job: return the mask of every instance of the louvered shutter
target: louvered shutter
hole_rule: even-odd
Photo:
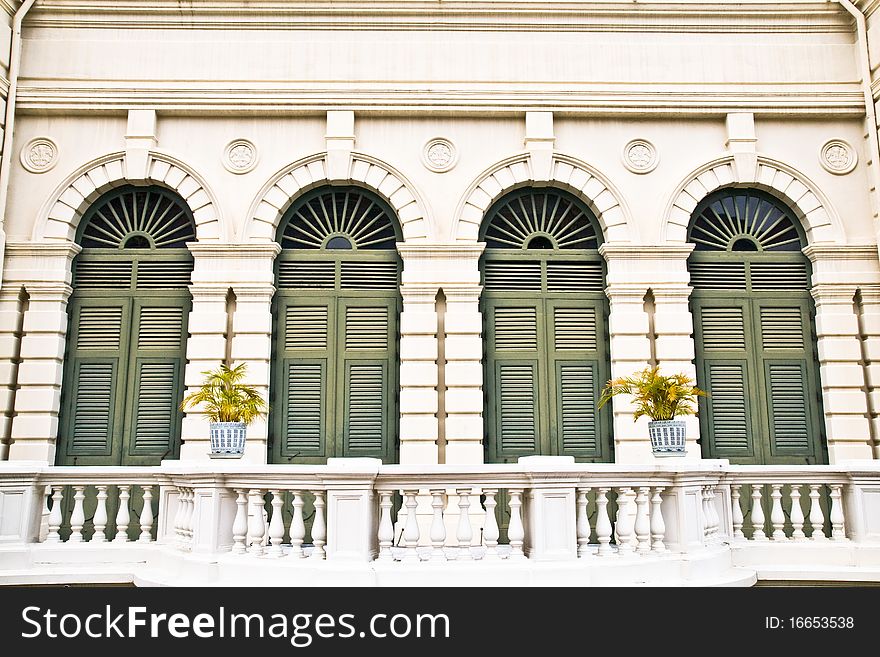
[[[341,433],[343,455],[382,458],[388,461],[392,459],[393,451],[394,422],[396,413],[396,377],[392,376],[396,363],[396,300],[371,298],[362,300],[344,299],[339,300],[338,316],[343,328],[339,335],[339,351],[344,355],[338,365],[341,389],[337,402],[341,407],[342,426],[336,429]]]
[[[817,439],[821,418],[818,412],[818,384],[813,378],[812,337],[810,333],[809,308],[806,303],[796,303],[762,299],[759,306],[759,347],[763,362],[763,387],[769,416],[770,457],[777,458],[812,459],[818,457],[819,443]]]
[[[68,459],[76,458],[78,464],[104,464],[118,447],[122,424],[122,410],[124,406],[124,389],[120,395],[120,388],[125,376],[126,362],[122,356],[127,348],[129,324],[129,309],[127,300],[90,299],[77,301],[71,304],[71,334],[68,338],[68,356],[66,364],[64,389],[65,405],[59,448]]]
[[[160,296],[153,299],[138,301],[134,303],[131,360],[129,371],[131,398],[125,422],[129,463],[154,463],[161,458],[173,458],[178,452],[181,416],[178,407],[182,394],[182,379],[187,337],[188,300],[181,298]]]
[[[756,430],[752,413],[754,383],[749,378],[752,374],[748,361],[751,336],[748,304],[733,302],[712,304],[707,302],[694,308],[697,348],[702,357],[703,376],[701,381],[710,396],[702,400],[701,431],[704,439],[709,441],[711,453],[718,458],[752,458],[755,453],[754,439]]]
[[[335,302],[313,298],[291,301],[281,308],[278,331],[278,348],[281,352],[280,384],[282,412],[275,415],[276,451],[284,460],[293,456],[326,457],[326,426],[327,400],[332,390],[332,382],[328,380],[328,369]]]
[[[541,392],[539,382],[539,353],[543,346],[540,306],[533,302],[496,300],[486,307],[488,361],[486,386],[489,391],[489,444],[493,461],[513,460],[518,456],[540,453],[539,448],[542,415],[540,411]]]
[[[548,301],[546,317],[548,324],[550,366],[554,380],[550,390],[551,406],[556,412],[551,418],[551,438],[555,444],[554,453],[583,457],[602,458],[600,432],[606,428],[600,421],[600,413],[597,408],[600,387],[608,377],[604,364],[604,321],[600,302],[582,301]]]

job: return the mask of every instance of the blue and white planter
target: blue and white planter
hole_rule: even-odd
[[[239,458],[243,455],[246,435],[246,425],[242,422],[219,422],[210,424],[211,457],[216,458]]]
[[[686,430],[686,423],[682,420],[666,420],[662,421],[652,421],[647,424],[651,441],[653,454],[657,456],[685,456]]]

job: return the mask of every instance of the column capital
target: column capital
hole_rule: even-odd
[[[31,282],[24,285],[31,302],[40,301],[51,302],[53,301],[66,303],[73,292],[73,288],[69,284],[62,282]]]

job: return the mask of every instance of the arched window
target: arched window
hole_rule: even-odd
[[[100,465],[157,465],[162,458],[175,458],[179,451],[181,415],[177,407],[182,397],[188,314],[191,303],[189,288],[193,263],[185,244],[195,239],[195,226],[191,212],[181,197],[162,188],[129,185],[106,193],[87,210],[79,226],[77,241],[83,248],[73,263],[73,291],[68,308],[69,320],[57,460],[59,464]]]
[[[698,384],[711,394],[701,402],[701,431],[703,456],[729,459],[733,462],[760,464],[826,462],[814,320],[814,307],[810,292],[810,263],[801,250],[806,242],[799,222],[790,209],[771,195],[752,189],[725,189],[711,195],[698,205],[692,216],[688,239],[696,246],[688,262],[693,289],[691,304],[694,319]]]
[[[389,206],[376,195],[360,188],[325,186],[302,197],[284,214],[277,236],[282,248],[276,262],[276,282],[271,430],[271,457],[274,462],[321,463],[333,456],[378,457],[389,463],[397,459],[398,329],[400,260],[395,246],[401,235],[397,219]]]
[[[598,250],[601,235],[595,216],[581,201],[569,193],[550,188],[523,188],[501,198],[487,212],[480,237],[487,243],[481,263],[483,287],[485,412],[487,461],[492,462],[513,462],[521,455],[573,455],[580,461],[612,461],[610,409],[596,410],[600,390],[610,375],[606,325],[609,305],[605,293],[605,263]]]

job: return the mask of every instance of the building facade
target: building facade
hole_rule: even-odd
[[[244,464],[324,464],[333,457],[368,457],[406,466],[512,464],[527,456],[569,456],[576,462],[652,466],[646,420],[633,421],[633,406],[623,397],[599,411],[597,403],[604,382],[651,366],[692,376],[709,393],[688,423],[687,464],[725,458],[731,465],[816,466],[880,460],[880,265],[877,221],[880,178],[876,109],[880,19],[875,2],[524,2],[213,2],[4,0],[3,94],[6,101],[0,193],[3,255],[0,301],[0,461],[64,466],[209,465],[208,422],[200,412],[180,412],[179,401],[218,363],[247,363],[248,380],[270,399],[269,416],[249,428]]]

